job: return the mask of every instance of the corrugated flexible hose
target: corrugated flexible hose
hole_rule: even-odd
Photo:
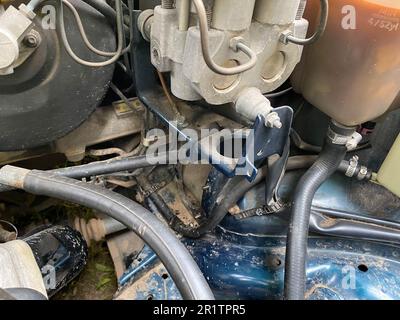
[[[285,278],[284,297],[288,300],[301,300],[305,299],[306,279],[307,245],[312,202],[315,194],[319,187],[338,169],[346,154],[347,150],[345,146],[333,144],[328,138],[320,155],[316,161],[301,179],[297,186],[295,193],[292,211],[292,215],[288,230],[285,269]]]

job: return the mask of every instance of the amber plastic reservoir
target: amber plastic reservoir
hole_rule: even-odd
[[[400,0],[331,0],[329,20],[325,34],[318,42],[305,48],[302,61],[291,78],[295,90],[301,93],[311,103],[340,123],[347,125],[357,125],[377,118],[388,111],[394,104],[395,99],[400,91]],[[314,30],[319,18],[319,0],[308,0],[305,16],[311,23],[310,32]]]

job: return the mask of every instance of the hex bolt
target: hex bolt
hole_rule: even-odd
[[[37,47],[39,43],[39,39],[38,38],[35,34],[31,33],[27,35],[26,35],[23,41],[25,45],[31,48],[35,48]]]

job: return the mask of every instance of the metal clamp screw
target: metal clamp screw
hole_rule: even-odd
[[[368,168],[364,166],[361,166],[359,173],[357,176],[357,179],[360,181],[365,180],[365,179],[368,174]]]
[[[356,154],[355,156],[353,156],[349,163],[349,168],[348,166],[346,173],[344,174],[348,177],[354,177],[355,174],[359,163],[359,158]]]

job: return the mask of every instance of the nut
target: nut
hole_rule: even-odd
[[[293,35],[292,31],[288,30],[287,30],[283,32],[282,32],[279,39],[283,44],[289,44],[289,39],[288,41],[289,36],[292,36]]]
[[[31,48],[35,48],[39,45],[40,41],[40,40],[37,35],[33,33],[28,33],[30,34],[26,35],[23,41],[23,42],[26,46]]]
[[[235,37],[230,40],[230,48],[236,52],[238,51],[238,48],[237,47],[239,43],[243,43],[244,42],[244,38],[240,37]]]
[[[265,118],[265,125],[270,128],[276,128],[278,129],[282,128],[282,124],[279,115],[275,112],[271,112],[273,113],[269,113]]]

